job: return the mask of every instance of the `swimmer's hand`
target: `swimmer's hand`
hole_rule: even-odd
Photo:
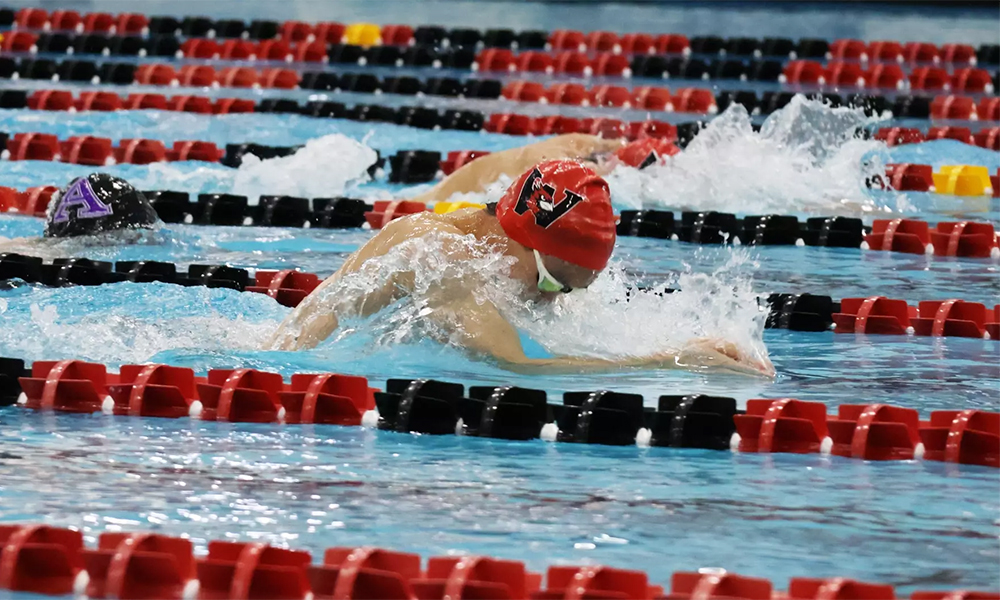
[[[611,153],[623,146],[623,139],[605,139],[597,136],[584,134],[568,134],[558,136],[537,143],[530,147],[546,158],[575,158],[582,159],[597,155]]]
[[[755,358],[732,342],[716,338],[698,338],[688,342],[676,355],[675,361],[677,366],[691,370],[708,369],[730,371],[742,374],[773,378],[775,374],[774,366],[767,357],[761,359]]]

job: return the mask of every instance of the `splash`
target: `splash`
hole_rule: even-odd
[[[301,149],[289,156],[264,160],[252,155],[247,155],[238,169],[231,169],[219,166],[199,166],[165,163],[153,163],[144,170],[125,176],[138,189],[165,189],[184,190],[197,193],[224,192],[245,195],[253,202],[261,195],[286,195],[310,198],[340,196],[370,180],[366,170],[377,160],[376,152],[362,143],[338,133],[309,140]]]
[[[753,131],[750,116],[742,105],[734,104],[697,135],[683,152],[673,157],[665,165],[655,165],[641,171],[625,167],[617,167],[608,177],[615,204],[621,208],[663,208],[758,213],[859,214],[907,210],[910,206],[904,195],[872,196],[865,186],[865,179],[882,173],[888,160],[887,147],[880,141],[859,139],[854,135],[858,129],[878,121],[858,109],[844,107],[836,108],[798,95],[784,108],[768,116],[758,133]]]
[[[752,286],[751,272],[756,266],[747,249],[718,249],[721,264],[712,274],[699,274],[691,269],[652,289],[639,290],[616,262],[588,289],[561,296],[555,302],[527,301],[522,284],[508,276],[514,260],[471,236],[440,234],[407,241],[326,289],[313,313],[317,319],[331,311],[339,315],[358,315],[358,306],[350,299],[374,290],[399,286],[398,272],[413,274],[403,284],[408,294],[373,316],[341,318],[340,328],[320,347],[343,343],[346,339],[359,334],[371,336],[372,348],[415,342],[429,337],[449,345],[460,345],[453,320],[437,300],[443,294],[472,293],[477,303],[492,302],[505,318],[552,355],[630,358],[658,355],[679,350],[696,338],[719,338],[734,342],[745,356],[760,361],[768,356],[762,338],[765,316]],[[683,289],[670,295],[663,291],[671,286]],[[468,257],[460,262],[449,258],[458,253]],[[302,322],[305,329],[312,325],[308,318]]]
[[[122,283],[95,287],[84,286],[56,289],[25,287],[5,292],[3,320],[4,326],[0,328],[0,355],[21,357],[29,360],[80,359],[110,364],[141,363],[163,351],[183,347],[219,350],[248,350],[257,349],[286,311],[266,296],[234,291],[153,283],[147,284]]]
[[[726,249],[698,250],[716,255],[711,258],[721,263],[710,273],[697,273],[687,264],[684,271],[651,288],[639,288],[615,261],[588,290],[563,296],[549,306],[534,304],[521,307],[511,297],[504,298],[513,322],[549,351],[562,354],[613,357],[647,356],[677,351],[698,338],[716,338],[734,342],[746,357],[762,362],[768,355],[763,339],[765,313],[760,309],[761,299],[752,288],[752,272],[758,266],[747,249]],[[681,290],[669,294],[668,289]]]

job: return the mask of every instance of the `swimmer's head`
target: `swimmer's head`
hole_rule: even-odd
[[[59,238],[94,235],[114,231],[142,229],[152,229],[158,220],[154,209],[144,195],[125,180],[103,173],[94,173],[88,176],[75,179],[53,198],[48,208],[44,236]]]
[[[630,143],[615,151],[614,156],[621,162],[635,168],[640,169],[665,162],[666,157],[678,154],[680,150],[674,143],[661,138],[644,138]]]
[[[508,189],[497,203],[496,215],[502,228],[511,239],[541,255],[535,257],[541,266],[539,287],[544,291],[560,291],[553,288],[561,283],[562,289],[587,287],[606,266],[612,253],[616,237],[616,224],[611,204],[608,184],[591,169],[578,162],[570,160],[551,160],[540,163],[523,174]],[[555,281],[543,285],[544,275]]]

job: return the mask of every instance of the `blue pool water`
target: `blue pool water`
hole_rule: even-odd
[[[996,470],[928,462],[867,463],[837,457],[739,454],[693,450],[621,448],[412,435],[334,426],[278,426],[45,414],[0,408],[0,521],[37,521],[80,528],[91,541],[102,531],[149,530],[192,537],[201,552],[209,539],[260,540],[319,553],[329,546],[380,545],[429,556],[466,551],[525,561],[535,571],[551,564],[598,563],[645,570],[655,583],[666,584],[671,572],[714,566],[783,583],[793,576],[840,576],[894,584],[903,592],[931,588],[1000,588],[1000,476]],[[240,365],[283,373],[331,371],[365,375],[377,386],[390,377],[428,377],[471,384],[512,384],[546,390],[555,402],[563,391],[602,388],[642,393],[650,406],[660,394],[711,393],[739,398],[794,397],[836,405],[881,402],[916,408],[924,418],[937,409],[1000,409],[1000,344],[986,340],[861,336],[762,330],[755,296],[774,292],[813,292],[838,298],[879,294],[911,301],[957,297],[989,304],[1000,303],[1000,263],[992,259],[950,259],[849,249],[705,247],[661,240],[620,238],[611,269],[591,291],[572,294],[544,318],[518,323],[542,345],[612,355],[631,345],[653,348],[692,334],[731,336],[764,344],[779,373],[775,381],[674,371],[556,376],[517,376],[425,338],[404,304],[351,326],[351,334],[307,352],[261,352],[260,345],[289,311],[264,295],[153,283],[53,289],[23,286],[0,289],[0,354],[29,360],[75,358],[108,363],[162,362],[205,370]],[[932,221],[966,218],[1000,223],[997,199],[869,192],[863,187],[864,161],[1000,166],[999,154],[948,141],[888,149],[873,142],[832,141],[815,154],[734,128],[706,152],[717,164],[687,165],[638,180],[626,172],[611,181],[616,208],[714,208],[745,214],[912,216]],[[526,140],[480,133],[422,131],[394,126],[276,115],[201,116],[147,111],[85,114],[0,111],[0,131],[184,139],[291,145],[338,133],[387,154],[404,148],[505,150]],[[49,256],[84,256],[101,260],[169,260],[183,265],[221,263],[252,269],[297,268],[327,276],[371,236],[371,232],[169,225],[144,245],[20,245],[19,251]],[[144,188],[208,192],[257,185],[260,193],[292,193],[309,197],[349,194],[375,200],[413,191],[381,182],[354,182],[337,170],[359,150],[343,139],[317,161],[292,163],[288,179],[275,169],[243,172],[195,163],[107,168]],[[91,169],[58,163],[2,161],[0,186],[60,184]],[[905,18],[924,39],[941,42],[982,37],[980,20],[943,16],[935,29],[923,14]],[[416,23],[456,6],[458,22],[478,26],[489,20],[467,3],[426,2],[391,19]],[[622,7],[622,29],[669,29],[678,8]],[[39,236],[43,225],[37,219],[0,214],[0,239]],[[723,14],[712,33],[739,34],[726,28],[736,16],[761,24],[760,36],[780,33],[751,6]],[[272,17],[273,4],[218,3],[198,11]],[[629,284],[680,286],[680,293],[624,302]],[[875,16],[813,35],[876,35]],[[806,127],[809,117],[780,116],[816,139],[835,118],[819,109],[821,127]],[[791,11],[782,18],[801,36],[823,15]],[[560,26],[550,5],[524,5],[542,28]],[[281,18],[330,19],[295,1]],[[588,9],[555,4],[572,22]],[[345,2],[348,17],[364,18],[362,3]],[[650,9],[662,20],[630,26]],[[122,3],[102,2],[101,10],[124,10]],[[708,28],[693,11],[689,25]]]

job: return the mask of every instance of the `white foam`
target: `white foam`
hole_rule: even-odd
[[[262,193],[281,194],[310,198],[341,196],[349,183],[367,179],[367,169],[378,159],[375,151],[361,143],[341,134],[332,134],[308,141],[305,146],[291,156],[262,160],[252,155],[245,156],[233,183],[234,193],[250,196]]]
[[[215,165],[198,166],[157,163],[150,164],[147,169],[128,176],[129,181],[140,189],[224,190],[230,193],[246,195],[254,204],[261,194],[287,195],[310,198],[341,196],[349,186],[359,184],[368,180],[367,168],[377,160],[376,152],[364,144],[341,134],[331,134],[310,140],[300,149],[292,155],[263,160],[253,155],[245,155],[239,168],[233,169]]]
[[[361,421],[361,426],[371,428],[376,428],[378,424],[379,420],[379,414],[377,410],[368,410],[363,413]]]
[[[636,438],[636,446],[643,448],[649,447],[651,443],[652,433],[651,429],[645,428],[640,428],[637,433]]]
[[[92,299],[98,288],[35,289],[24,299],[30,310],[17,316],[11,327],[0,327],[0,346],[10,353],[34,360],[65,356],[109,364],[146,362],[158,353],[183,347],[222,350],[256,350],[267,337],[286,310],[276,307],[272,301],[262,303],[253,295],[227,290],[192,288],[162,284],[140,284],[123,283],[100,287],[100,299]],[[81,314],[74,307],[96,302],[101,308]],[[191,316],[164,318],[163,314],[176,315],[186,312]],[[160,309],[142,310],[157,305]]]
[[[190,404],[188,413],[190,418],[200,418],[203,411],[203,403],[199,400],[195,400]]]
[[[867,177],[884,173],[887,147],[880,141],[855,139],[856,128],[873,123],[860,109],[832,108],[818,101],[796,96],[789,105],[769,116],[758,133],[752,130],[750,116],[742,105],[735,104],[709,123],[681,153],[660,164],[641,170],[620,166],[607,175],[614,204],[620,208],[657,208],[734,211],[749,213],[793,213],[854,214],[905,210],[911,208],[905,196],[888,194],[873,197],[863,184]]]

